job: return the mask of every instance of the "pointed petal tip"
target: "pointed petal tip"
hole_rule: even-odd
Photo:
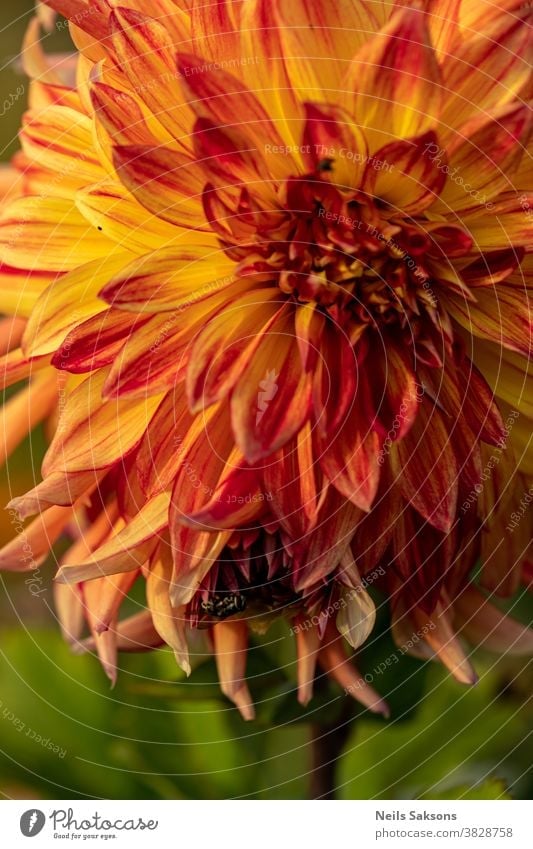
[[[302,707],[306,708],[313,696],[312,685],[307,685],[298,688],[297,700]]]
[[[75,655],[80,656],[88,652],[88,647],[82,642],[78,640],[67,640],[67,644],[71,653]]]
[[[381,701],[373,705],[369,706],[369,710],[374,713],[383,716],[384,719],[389,719],[391,715],[390,707],[388,705],[385,701],[381,700]]]
[[[251,721],[255,719],[255,710],[250,693],[246,685],[243,686],[230,697],[234,703],[245,721]]]
[[[192,670],[192,668],[188,659],[176,655],[176,661],[180,669],[185,673],[187,677],[190,677]]]
[[[451,671],[451,673],[457,682],[466,686],[474,686],[479,683],[479,677],[473,668],[470,665],[466,668],[457,668]]]
[[[14,511],[17,515],[18,519],[22,520],[26,518],[31,512],[24,513],[24,502],[25,500],[23,496],[18,496],[9,501],[5,506],[4,509],[9,511],[10,510]]]
[[[366,709],[375,714],[383,716],[385,719],[389,719],[391,714],[389,706],[386,701],[380,698],[373,702],[368,699],[368,697],[362,698],[356,694],[356,692],[350,689],[349,692],[350,696],[363,705]],[[376,695],[375,691],[372,692]]]
[[[109,670],[105,670],[106,675],[110,681],[110,690],[114,690],[115,687],[117,682],[117,676],[116,671]]]

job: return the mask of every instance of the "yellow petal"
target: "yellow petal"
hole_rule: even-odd
[[[93,552],[85,562],[62,566],[56,576],[56,580],[65,583],[76,583],[123,572],[130,572],[141,567],[157,545],[158,535],[168,524],[168,508],[170,497],[169,493],[162,493],[146,503],[137,514],[125,526]]]
[[[29,196],[13,201],[3,213],[0,222],[0,256],[3,262],[22,269],[36,265],[49,271],[68,271],[94,259],[107,257],[113,249],[113,242],[91,225],[76,208],[72,200],[58,197]]]
[[[57,279],[41,296],[32,312],[24,335],[23,349],[27,356],[37,356],[51,353],[57,349],[71,330],[85,320],[107,309],[107,305],[96,295],[105,283],[131,260],[131,254],[118,251],[102,260],[98,259],[86,264]]]
[[[154,627],[166,644],[173,649],[178,664],[188,676],[191,671],[188,655],[188,650],[185,632],[185,607],[175,608],[171,605],[169,596],[170,578],[162,562],[156,558],[148,573],[146,581],[147,600],[152,616]]]
[[[390,141],[390,137],[407,138],[419,135],[437,128],[442,96],[440,70],[431,44],[426,16],[416,8],[400,8],[383,30],[372,37],[356,54],[349,67],[342,85],[344,92],[344,104],[366,130],[366,134],[372,151]]]
[[[57,430],[43,461],[43,475],[56,471],[80,471],[108,467],[126,455],[139,441],[160,401],[162,396],[147,397],[137,400],[114,399],[102,402],[102,387],[107,375],[106,369],[86,378],[70,395],[60,416]]]

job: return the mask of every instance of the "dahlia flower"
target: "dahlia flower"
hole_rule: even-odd
[[[5,455],[42,420],[50,439],[39,484],[9,505],[22,519],[37,515],[0,553],[2,568],[21,571],[35,569],[61,534],[72,540],[56,575],[56,606],[66,639],[98,654],[113,681],[118,650],[170,645],[182,669],[190,671],[188,640],[196,630],[209,634],[223,691],[249,719],[254,706],[244,678],[249,630],[262,633],[278,615],[290,620],[298,651],[298,698],[305,705],[311,697],[316,663],[372,710],[386,714],[387,706],[359,673],[346,648],[358,649],[373,630],[376,597],[389,605],[394,639],[421,657],[439,659],[464,684],[476,680],[463,637],[499,651],[531,651],[532,634],[499,611],[490,595],[511,595],[530,571],[531,516],[519,510],[533,470],[531,450],[531,203],[528,185],[531,79],[527,62],[529,12],[522,1],[428,0],[417,2],[205,0],[48,0],[47,6],[67,18],[77,55],[50,58],[41,50],[39,25],[54,26],[54,14],[42,6],[26,37],[22,60],[33,82],[0,226],[5,384],[28,381],[4,406]],[[147,609],[124,620],[120,605],[135,581],[146,582]]]

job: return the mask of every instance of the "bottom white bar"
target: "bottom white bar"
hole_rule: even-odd
[[[187,841],[191,849],[284,849],[288,846],[323,849],[352,849],[403,847],[418,849],[445,847],[505,847],[509,849],[531,849],[533,842],[529,802],[513,801],[386,802],[360,801],[332,802],[266,801],[98,801],[17,801],[0,802],[0,844],[7,849],[32,846],[38,849],[71,844],[121,847],[181,847]]]

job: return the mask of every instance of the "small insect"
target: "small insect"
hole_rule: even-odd
[[[209,600],[200,602],[200,607],[203,612],[216,617],[220,619],[224,619],[235,614],[243,611],[246,607],[246,598],[240,593],[232,594],[214,594]]]
[[[323,158],[318,164],[316,169],[320,172],[331,172],[333,169],[333,164],[334,160],[331,158]]]

